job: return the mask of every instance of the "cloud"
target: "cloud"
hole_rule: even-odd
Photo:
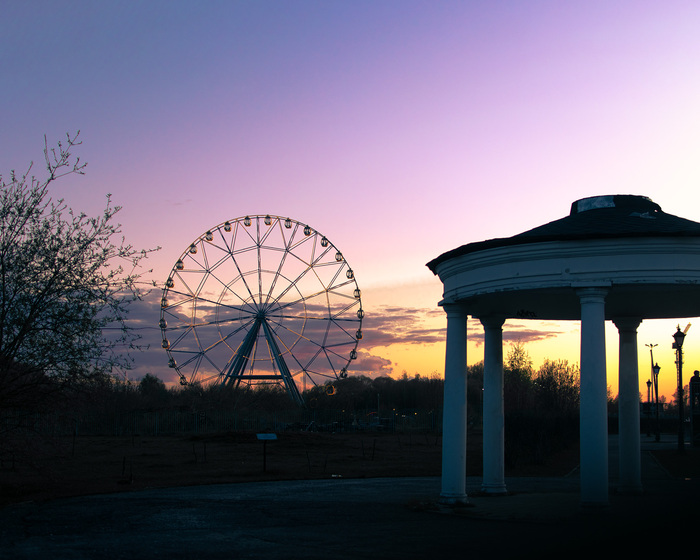
[[[351,373],[356,374],[367,374],[390,375],[393,370],[391,360],[370,354],[359,350],[357,360],[351,364]]]
[[[167,355],[161,345],[162,337],[158,323],[160,316],[160,301],[162,293],[160,289],[154,288],[143,296],[142,300],[135,301],[129,305],[126,323],[139,338],[135,343],[138,349],[129,351],[134,362],[134,369],[126,373],[130,379],[140,379],[147,373],[151,373],[166,381],[175,381],[177,377],[176,373],[167,366]]]
[[[363,348],[386,347],[396,344],[432,344],[444,341],[445,335],[445,327],[429,324],[435,315],[434,310],[392,306],[394,307],[383,307],[370,312],[366,312],[362,327],[364,335],[362,342]],[[443,318],[445,313],[440,312]]]
[[[362,342],[364,348],[387,347],[396,344],[432,344],[445,342],[446,326],[445,314],[441,309],[386,306],[367,313],[363,322],[363,330],[365,336]],[[563,332],[551,323],[531,321],[530,322],[506,321],[503,330],[503,340],[510,343],[519,342],[524,344],[557,337]],[[483,327],[478,319],[470,318],[468,322],[468,339],[480,346],[484,339]]]
[[[428,345],[445,343],[446,323],[444,312],[440,309],[399,306],[385,306],[366,311],[362,324],[363,337],[358,346],[358,358],[347,367],[351,374],[374,373],[387,376],[392,373],[394,362],[384,356],[387,348],[396,345]],[[167,382],[177,382],[178,377],[175,371],[168,367],[168,356],[161,346],[161,331],[159,327],[161,290],[154,289],[145,297],[131,306],[128,321],[141,337],[139,344],[149,348],[134,353],[135,367],[129,376],[137,380],[147,373],[152,373]],[[509,321],[504,324],[503,337],[504,343],[529,343],[553,338],[561,334],[556,325],[543,322],[527,321]],[[468,322],[468,340],[478,346],[483,344],[484,334],[482,325],[478,320],[470,318]],[[311,325],[309,334],[315,333],[315,327]]]
[[[167,198],[164,202],[165,204],[173,207],[184,206],[188,206],[192,205],[195,201],[193,199],[189,198],[177,200],[172,200],[174,199]]]
[[[525,324],[517,322],[506,322],[503,327],[503,339],[504,343],[518,343],[525,344],[539,341],[554,338],[562,334],[561,330],[552,327],[549,323],[533,321]],[[479,347],[484,343],[484,332],[481,324],[477,319],[469,321],[468,334],[468,339]],[[534,328],[533,325],[540,326]]]

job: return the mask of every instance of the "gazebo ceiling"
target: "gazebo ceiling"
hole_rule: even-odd
[[[508,318],[575,320],[580,318],[579,288],[606,287],[606,319],[629,316],[644,318],[675,318],[700,316],[700,224],[665,213],[647,197],[630,195],[611,195],[587,198],[573,202],[570,215],[509,238],[494,239],[465,245],[441,255],[427,264],[430,270],[439,276],[444,285],[443,304],[460,303],[472,316],[502,315]]]

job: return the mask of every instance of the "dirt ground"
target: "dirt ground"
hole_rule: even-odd
[[[266,443],[257,439],[256,433],[229,433],[197,436],[111,437],[83,437],[54,440],[13,458],[6,457],[0,464],[0,505],[32,500],[160,487],[273,480],[285,480],[339,477],[348,478],[422,476],[440,476],[442,438],[436,434],[378,433],[324,433],[286,432],[277,434],[277,439]],[[555,456],[546,465],[520,465],[511,475],[559,476],[571,471],[578,463],[578,449]],[[481,471],[481,434],[470,434],[467,475],[479,475]]]
[[[320,433],[288,432],[277,434],[277,439],[266,443],[257,439],[256,434],[239,432],[196,436],[112,437],[85,437],[56,439],[10,457],[6,455],[0,463],[0,506],[29,500],[38,501],[62,497],[136,490],[147,488],[242,482],[342,477],[347,478],[440,476],[442,439],[436,434],[378,433]],[[548,458],[543,464],[522,464],[506,469],[506,476],[564,476],[578,466],[578,446]],[[674,452],[659,455],[658,459],[676,476],[700,476],[700,455],[693,449],[688,456],[680,457]],[[482,467],[481,434],[475,433],[468,436],[467,475],[480,476]]]

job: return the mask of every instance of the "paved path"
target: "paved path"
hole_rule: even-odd
[[[673,446],[671,439],[657,443],[643,436],[643,495],[616,495],[616,438],[610,437],[611,481],[610,507],[592,512],[580,509],[578,473],[558,478],[507,478],[509,496],[479,497],[480,478],[468,478],[471,508],[442,508],[436,503],[440,490],[440,478],[416,478],[306,481],[234,484],[153,490],[21,504],[0,509],[0,558],[70,560],[107,558],[268,559],[334,559],[493,558],[493,554],[513,554],[520,558],[563,558],[573,553],[598,554],[613,543],[623,542],[627,555],[684,550],[700,516],[700,482],[674,479],[655,462],[648,449],[660,446]]]

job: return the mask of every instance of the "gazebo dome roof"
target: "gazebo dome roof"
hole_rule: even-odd
[[[595,288],[606,290],[606,313],[608,317],[678,318],[700,316],[700,223],[695,222],[664,213],[658,205],[645,196],[609,195],[586,198],[573,202],[569,215],[514,236],[467,244],[442,254],[427,264],[428,268],[441,279],[444,287],[442,305],[457,303],[474,316],[495,315],[510,317],[561,320],[576,320],[580,313],[579,289]]]
[[[663,212],[660,206],[647,197],[636,195],[606,195],[586,198],[575,201],[568,216],[548,223],[508,238],[499,238],[466,244],[441,255],[427,264],[428,268],[434,272],[436,266],[442,262],[458,256],[493,248],[552,241],[567,241],[615,238],[652,237],[700,237],[700,223],[695,222]]]

